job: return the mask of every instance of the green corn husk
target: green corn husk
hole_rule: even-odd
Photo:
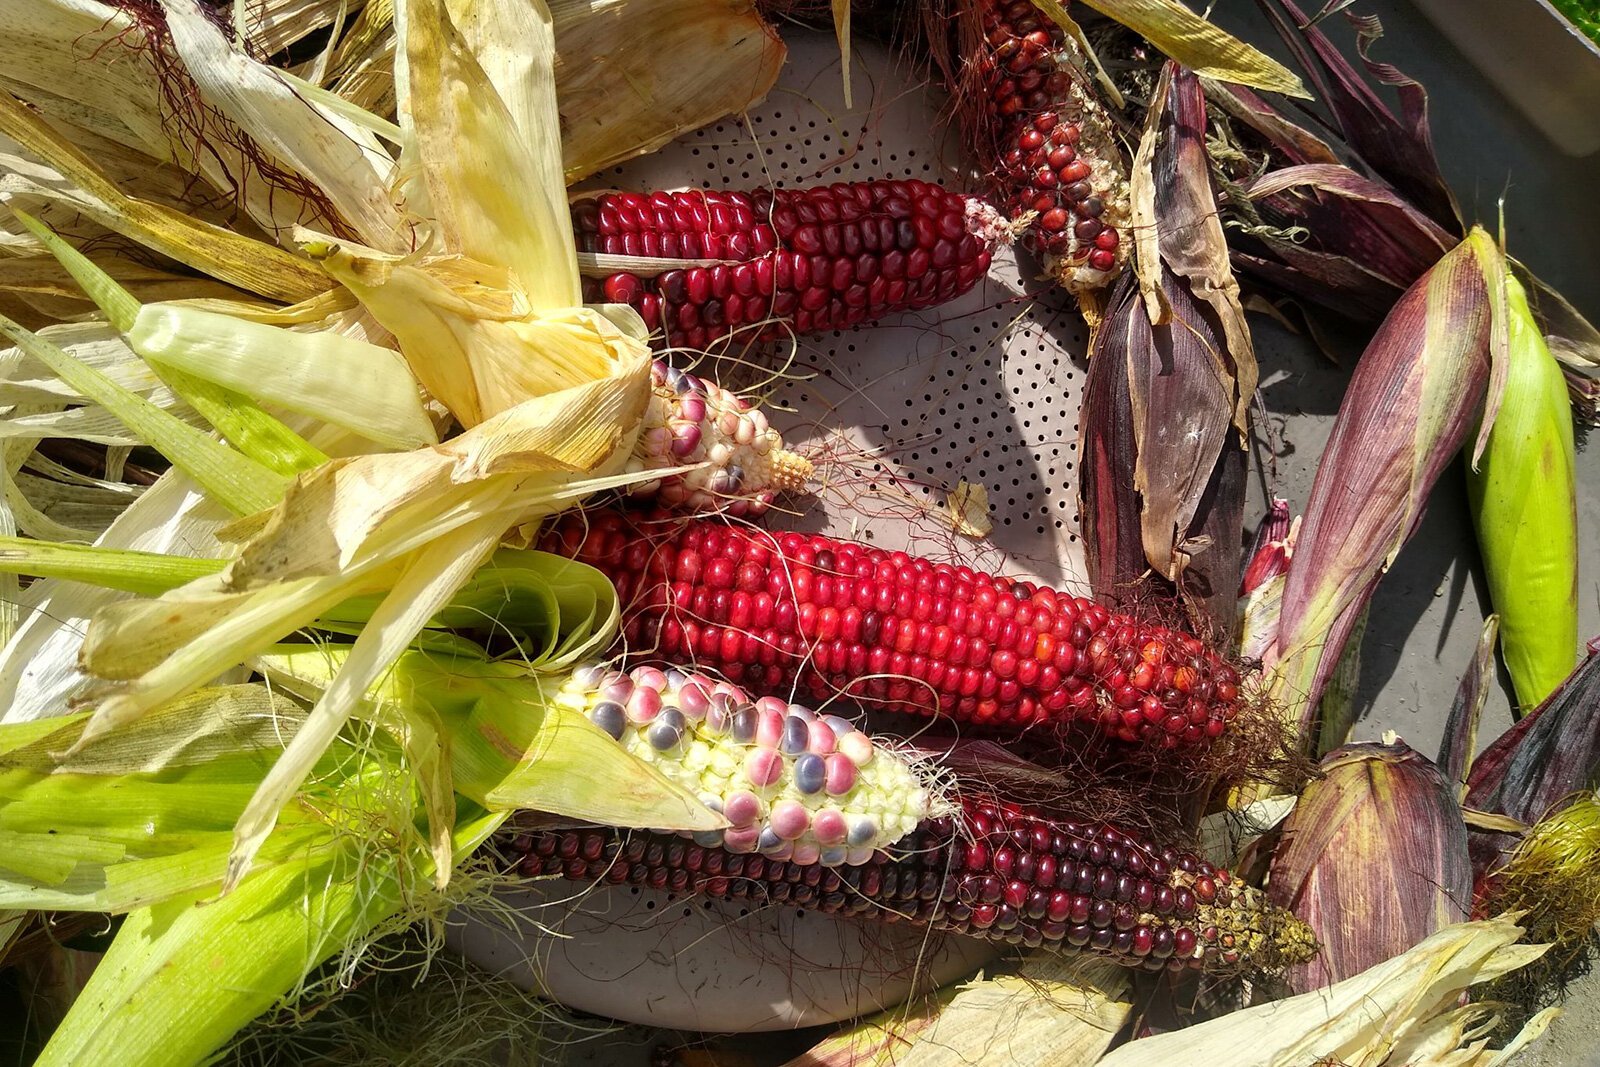
[[[197,1064],[240,1027],[296,988],[315,965],[336,955],[351,957],[383,932],[440,914],[452,898],[440,894],[433,825],[445,824],[453,868],[516,807],[623,825],[699,830],[720,828],[724,821],[557,701],[566,666],[611,641],[618,613],[614,589],[593,569],[539,552],[508,552],[473,576],[431,623],[466,630],[466,635],[430,630],[396,663],[357,724],[336,734],[256,851],[252,868],[221,896],[239,821],[284,751],[312,719],[287,693],[314,700],[338,677],[352,646],[335,643],[288,645],[261,659],[278,692],[257,685],[202,690],[105,734],[88,736],[89,714],[0,727],[0,907],[128,913],[115,942],[39,1063]],[[480,633],[510,644],[514,658],[493,662],[472,638]],[[353,627],[373,606],[347,602],[331,613]],[[113,561],[150,581],[148,566],[117,554]],[[460,791],[439,801],[438,783]]]
[[[1313,961],[1290,968],[1286,980],[1296,994],[1336,983],[1411,948],[1438,930],[1468,917],[1473,886],[1467,832],[1453,787],[1429,760],[1399,742],[1392,744],[1351,744],[1329,754],[1320,765],[1321,776],[1309,785],[1284,824],[1282,841],[1273,858],[1267,893],[1275,903],[1291,909],[1314,928],[1322,949]]]
[[[1541,335],[1520,282],[1507,272],[1508,344],[1507,379],[1501,405],[1476,468],[1469,465],[1467,480],[1469,502],[1494,610],[1500,616],[1500,648],[1523,712],[1540,704],[1572,671],[1578,652],[1578,536],[1574,434],[1564,375]]]

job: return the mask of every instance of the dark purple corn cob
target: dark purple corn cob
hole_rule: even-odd
[[[1010,236],[999,216],[981,201],[917,180],[847,183],[804,189],[596,194],[573,205],[573,220],[579,252],[690,261],[681,267],[654,265],[647,271],[611,270],[586,282],[586,300],[630,304],[670,345],[697,349],[737,331],[751,340],[848,328],[898,312],[935,306],[968,290],[987,272],[994,244]]]
[[[1276,967],[1309,959],[1317,949],[1310,930],[1293,915],[1268,903],[1263,894],[1191,854],[1152,848],[1109,826],[1058,820],[1015,804],[963,798],[957,816],[928,821],[908,838],[860,866],[832,867],[799,864],[696,845],[679,837],[595,827],[544,831],[518,836],[507,845],[520,873],[704,895],[719,899],[781,903],[838,916],[924,923],[942,931],[1029,946],[1047,945],[1086,950],[1134,967],[1217,970]]]
[[[599,511],[562,517],[541,546],[586,562],[612,578],[622,599],[628,648],[638,654],[710,668],[756,692],[791,692],[818,703],[843,692],[861,704],[1013,733],[1035,727],[1083,727],[1126,744],[1197,751],[1222,734],[1239,708],[1239,674],[1193,636],[1052,589],[819,536],[748,529],[713,521],[637,525],[623,512]]]

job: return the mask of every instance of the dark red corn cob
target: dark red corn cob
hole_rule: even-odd
[[[1022,239],[1027,246],[1046,255],[1051,273],[1071,291],[1102,287],[1120,266],[1125,254],[1123,230],[1128,220],[1126,170],[1120,150],[1110,135],[1107,118],[1089,86],[1080,49],[1030,0],[974,0],[983,38],[971,60],[983,114],[979,124],[992,139],[995,200],[1012,219],[1036,212]]]
[[[623,601],[627,647],[637,655],[697,663],[755,691],[796,693],[796,699],[821,701],[843,692],[864,705],[952,719],[973,726],[1014,732],[1043,725],[1091,727],[1120,742],[1195,750],[1221,734],[1239,706],[1239,675],[1199,639],[1048,588],[815,535],[765,532],[708,520],[640,527],[623,513],[608,510],[559,519],[541,546],[594,565],[613,580]]]
[[[1309,929],[1291,914],[1268,904],[1263,894],[1195,856],[1169,849],[1158,851],[1109,826],[1057,820],[1015,804],[963,798],[957,816],[935,820],[861,866],[832,868],[798,864],[699,846],[678,837],[600,828],[552,830],[517,836],[508,846],[520,873],[706,895],[719,899],[775,902],[840,916],[923,923],[944,931],[1016,944],[1075,947],[1148,969],[1274,967],[1310,959],[1317,947]]]
[[[617,272],[586,281],[586,300],[631,304],[672,345],[699,349],[738,330],[748,339],[848,328],[897,312],[934,306],[967,291],[987,272],[994,243],[1010,237],[998,215],[982,202],[919,180],[844,183],[808,189],[634,193],[602,193],[574,204],[573,219],[579,252],[685,260],[723,260],[722,264]]]

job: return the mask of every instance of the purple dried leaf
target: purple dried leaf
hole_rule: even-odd
[[[1287,118],[1255,91],[1240,85],[1202,79],[1208,99],[1233,119],[1252,129],[1292,165],[1316,163],[1337,164],[1341,161],[1331,146],[1308,130]]]
[[[1423,211],[1446,229],[1459,230],[1461,225],[1458,207],[1439,169],[1427,120],[1427,94],[1421,85],[1392,66],[1373,61],[1367,52],[1382,33],[1376,17],[1345,15],[1358,29],[1358,48],[1363,64],[1374,78],[1395,88],[1401,101],[1401,116],[1396,116],[1324,33],[1309,21],[1291,0],[1257,0],[1332,113],[1341,136],[1366,166],[1407,196]]]
[[[1582,789],[1600,786],[1600,650],[1600,638],[1590,643],[1589,654],[1562,685],[1539,706],[1488,746],[1471,764],[1464,807],[1502,815],[1528,825],[1535,824],[1570,795]],[[1474,865],[1480,877],[1498,862],[1499,857],[1517,843],[1512,834],[1475,833],[1472,848]]]
[[[1494,652],[1499,630],[1498,616],[1490,615],[1485,621],[1473,659],[1461,679],[1445,728],[1437,761],[1444,773],[1457,788],[1457,795],[1464,799],[1467,791],[1467,778],[1472,765],[1482,711],[1494,677]]]

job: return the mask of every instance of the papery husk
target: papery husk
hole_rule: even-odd
[[[1333,751],[1319,765],[1320,776],[1309,784],[1284,825],[1268,881],[1268,898],[1310,924],[1322,948],[1311,961],[1289,968],[1285,979],[1296,994],[1339,982],[1408,949],[1444,927],[1469,917],[1473,882],[1466,829],[1453,786],[1430,761],[1403,744],[1356,743]]]
[[[972,979],[860,1021],[822,1041],[784,1067],[960,1067],[981,1062],[1026,1063],[1040,1067],[1087,1067],[1098,1062],[1125,1022],[1133,1005],[1128,971],[1089,956],[1036,953],[1017,965],[1002,965]]]
[[[1491,1008],[1457,1006],[1461,995],[1475,985],[1491,981],[1537,960],[1548,946],[1518,944],[1525,931],[1506,917],[1447,926],[1407,952],[1328,988],[1245,1009],[1189,1027],[1125,1044],[1100,1061],[1101,1067],[1217,1067],[1293,1067],[1326,1062],[1348,1067],[1399,1067],[1403,1064],[1447,1063],[1454,1067],[1495,1067],[1542,1032],[1556,1013],[1538,1015],[1502,1050],[1490,1050],[1478,1026],[1495,1017]],[[1416,1050],[1427,1047],[1431,1059]]]
[[[1284,593],[1278,641],[1269,654],[1269,692],[1308,746],[1314,738],[1315,709],[1349,635],[1380,578],[1419,523],[1428,493],[1477,420],[1491,424],[1504,374],[1504,265],[1487,233],[1478,229],[1405,293],[1369,345],[1353,375],[1316,475]]]
[[[57,172],[60,180],[49,185],[33,182],[22,187],[22,192],[62,203],[110,230],[238,288],[288,302],[306,299],[331,287],[314,265],[272,246],[191,217],[182,211],[128,196],[67,138],[9,94],[0,93],[0,131]]]
[[[1571,411],[1560,366],[1551,355],[1534,320],[1521,284],[1508,272],[1508,371],[1503,399],[1480,458],[1467,469],[1468,500],[1493,607],[1499,617],[1500,647],[1521,710],[1537,706],[1571,673],[1578,653],[1578,539],[1576,461]]]
[[[562,154],[567,182],[574,182],[613,165],[656,150],[683,133],[743,112],[761,100],[774,84],[788,53],[780,38],[748,0],[556,0],[550,5],[556,40],[555,78],[561,113]],[[392,0],[367,2],[354,28],[340,44],[327,84],[363,107],[382,113],[394,110],[392,67],[395,51]]]
[[[750,109],[771,91],[786,59],[788,49],[751,0],[555,0],[551,8],[555,20],[557,97],[561,107],[562,150],[567,182],[574,182],[631,158],[655,151],[679,135]]]
[[[32,584],[26,594],[27,612],[14,638],[0,649],[0,721],[10,723],[66,714],[91,683],[77,661],[88,621],[101,607],[127,598],[127,594],[87,584],[48,580]],[[200,494],[196,486],[177,471],[168,472],[117,517],[95,544],[108,548],[218,557],[227,550],[215,534],[232,518],[224,508]]]
[[[241,823],[239,859],[230,870],[230,886],[248,869],[249,855],[265,840],[279,809],[370,686],[510,529],[612,484],[589,473],[624,460],[639,426],[650,386],[648,358],[644,355],[629,373],[526,402],[434,449],[333,461],[302,477],[222,576],[197,581],[157,600],[109,605],[93,621],[81,654],[85,669],[110,680],[85,736],[97,736],[134,719],[270,645],[352,595],[387,591],[342,671],[314,709],[310,727],[299,734]]]
[[[1154,99],[1132,177],[1137,287],[1127,278],[1113,291],[1094,337],[1082,424],[1085,463],[1081,493],[1092,586],[1103,596],[1126,595],[1147,569],[1174,585],[1219,638],[1229,639],[1234,631],[1242,546],[1247,406],[1255,388],[1256,362],[1214,204],[1204,153],[1205,104],[1197,78],[1169,63]]]
[[[160,186],[219,222],[229,221],[216,202],[236,200],[246,215],[270,234],[287,233],[289,226],[323,219],[326,200],[283,180],[284,174],[266,174],[268,159],[173,70],[167,70],[179,83],[165,82],[154,59],[159,50],[172,44],[149,40],[140,21],[127,12],[96,0],[8,0],[0,5],[0,86],[39,109],[67,141],[98,161],[109,158],[106,145],[122,146],[129,158],[114,169],[133,178],[132,188],[116,183],[137,198],[150,191],[149,178],[166,170],[180,175],[177,190],[168,176]],[[313,137],[313,127],[326,124],[312,104],[300,102],[300,122]],[[182,174],[200,176],[205,186],[183,189]],[[99,195],[66,167],[56,168],[89,193]],[[264,266],[275,250],[268,247],[261,256]],[[150,161],[146,167],[136,165],[141,156]]]

